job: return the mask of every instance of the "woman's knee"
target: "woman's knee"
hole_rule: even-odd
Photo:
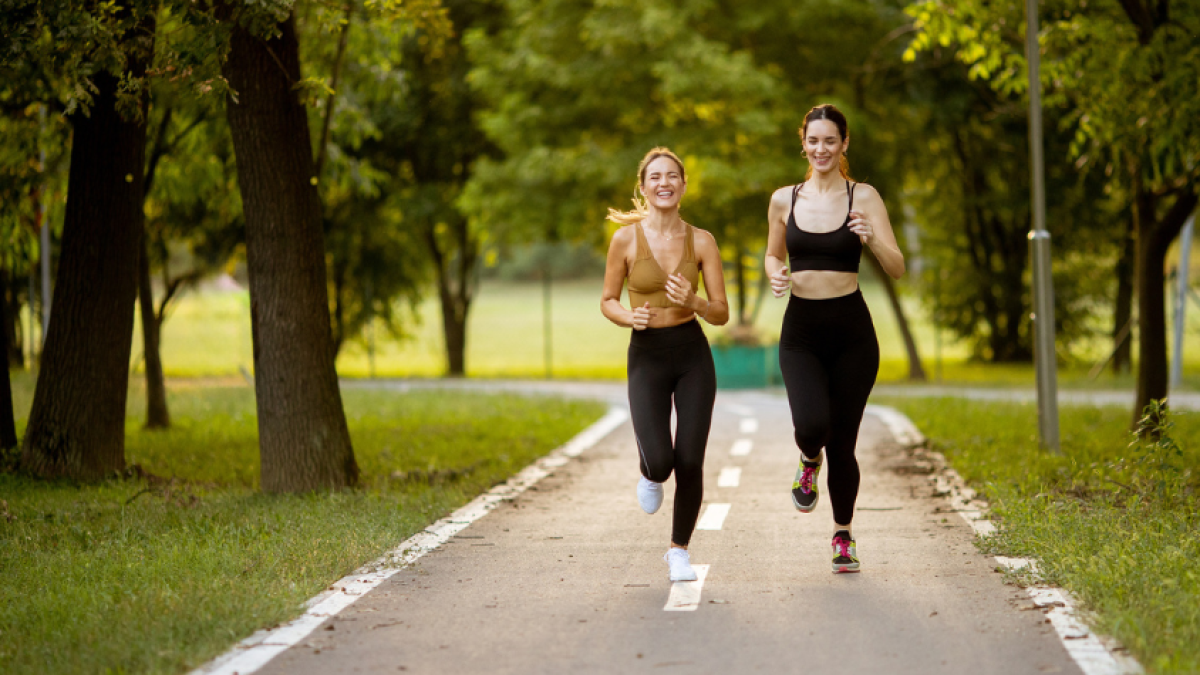
[[[797,446],[807,455],[811,457],[818,453],[828,442],[829,434],[828,424],[812,423],[807,424],[801,423],[796,425],[794,436]]]

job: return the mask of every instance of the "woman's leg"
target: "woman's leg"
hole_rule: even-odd
[[[684,372],[675,387],[674,398],[677,420],[674,459],[676,482],[672,536],[672,543],[686,548],[695,527],[703,497],[703,467],[707,442],[711,426],[712,413],[716,392],[716,377],[712,358],[707,341],[697,341],[686,345]]]
[[[647,350],[631,345],[628,354],[628,388],[631,416],[640,458],[640,469],[643,476],[654,483],[663,483],[669,478],[674,467],[674,453],[670,425],[672,398],[675,378],[659,350]]]
[[[879,347],[869,313],[864,306],[863,311],[848,331],[842,350],[830,364],[830,391],[831,425],[826,451],[828,463],[828,489],[837,527],[850,530],[860,481],[860,474],[855,451],[864,410],[877,376],[879,365]]]

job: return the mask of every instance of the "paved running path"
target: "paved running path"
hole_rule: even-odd
[[[788,494],[797,459],[785,399],[769,392],[719,393],[706,463],[705,506],[730,505],[720,529],[697,531],[691,545],[693,564],[709,566],[695,611],[665,611],[672,589],[662,557],[669,542],[672,481],[662,511],[646,516],[636,502],[637,458],[629,422],[509,504],[501,506],[384,583],[263,668],[259,673],[796,673],[1080,673],[1040,611],[1032,611],[1025,591],[1003,583],[992,559],[975,551],[972,530],[933,495],[925,479],[902,472],[906,457],[877,417],[865,418],[858,449],[863,478],[855,529],[863,573],[838,575],[830,573],[831,512],[825,495],[813,515],[795,512]],[[620,401],[623,386],[584,385],[579,395]],[[730,483],[731,468],[741,468],[737,487],[717,487],[721,473]],[[749,454],[731,455],[736,443],[744,451],[750,441]]]

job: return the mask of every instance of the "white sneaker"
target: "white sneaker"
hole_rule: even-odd
[[[674,582],[681,581],[694,581],[698,578],[696,573],[690,564],[690,557],[688,551],[684,549],[675,547],[671,547],[664,556],[664,560],[668,563],[670,571],[669,576],[670,581]]]
[[[649,514],[653,514],[657,512],[661,506],[664,492],[662,484],[651,481],[644,477],[641,477],[637,486],[637,493],[639,502],[644,511]]]

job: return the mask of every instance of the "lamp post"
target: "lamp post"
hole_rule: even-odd
[[[1026,50],[1029,84],[1029,130],[1033,227],[1028,236],[1032,261],[1035,335],[1034,352],[1037,387],[1039,432],[1041,444],[1055,452],[1060,452],[1057,397],[1053,281],[1051,271],[1051,237],[1046,228],[1043,148],[1039,69],[1040,61],[1039,45],[1038,0],[1026,0],[1027,25],[1026,30]]]

